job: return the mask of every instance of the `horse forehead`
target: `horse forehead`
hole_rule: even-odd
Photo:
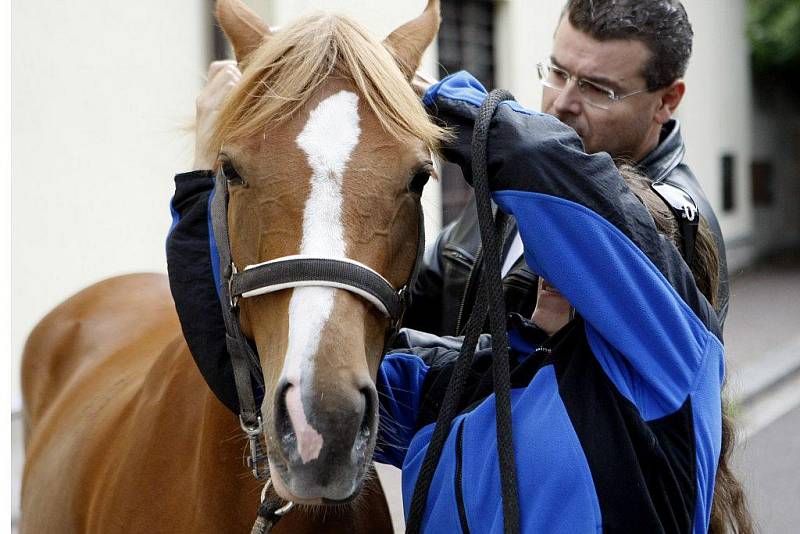
[[[303,128],[296,140],[297,145],[306,155],[312,168],[318,172],[330,172],[342,174],[358,143],[361,133],[359,109],[359,97],[353,91],[340,90],[320,101],[310,112]]]
[[[397,181],[408,175],[410,169],[429,157],[429,152],[421,141],[400,141],[385,130],[364,96],[345,80],[331,80],[318,90],[292,119],[282,125],[243,142],[229,151],[245,173],[270,186],[257,189],[258,196],[281,197],[281,203],[294,200],[304,205],[312,177],[322,172],[337,174],[343,181],[343,195],[368,191],[381,195],[391,196]]]
[[[306,112],[300,121],[294,144],[298,156],[309,169],[312,180],[314,176],[328,175],[337,177],[342,194],[362,193],[368,190],[375,192],[383,191],[387,199],[395,189],[392,184],[400,177],[408,174],[407,170],[428,157],[429,153],[422,142],[402,142],[385,131],[377,117],[364,98],[348,86],[334,83],[328,86],[317,99],[306,106]]]

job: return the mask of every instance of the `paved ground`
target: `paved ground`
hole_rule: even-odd
[[[758,531],[765,534],[798,532],[800,521],[800,453],[800,403],[796,403],[792,410],[745,441],[737,448],[734,458],[734,465],[745,487],[752,515],[756,522]],[[792,386],[798,389],[799,383]]]
[[[732,274],[731,306],[724,333],[728,366],[728,386],[735,397],[750,397],[757,390],[771,385],[762,382],[776,379],[792,371],[800,369],[800,251],[764,261],[758,267]]]
[[[739,405],[739,426],[743,437],[736,453],[735,462],[745,484],[756,520],[764,533],[796,532],[800,519],[800,395],[800,251],[794,255],[768,261],[753,269],[736,273],[732,277],[732,297],[731,310],[725,330],[726,349],[728,361],[728,385],[735,399],[747,401]],[[403,532],[402,500],[399,488],[399,471],[382,465],[380,473],[393,513],[397,532]],[[18,502],[17,494],[22,463],[21,444],[21,425],[15,420],[12,425],[12,508],[16,517]]]

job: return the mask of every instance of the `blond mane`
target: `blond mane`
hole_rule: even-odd
[[[318,88],[331,76],[350,80],[388,133],[399,140],[419,139],[434,151],[447,132],[430,121],[420,101],[387,48],[370,36],[362,26],[344,15],[314,14],[300,19],[272,35],[240,65],[243,69],[241,81],[228,97],[220,113],[214,137],[215,146],[221,148],[223,144],[255,136],[283,124],[305,105]]]

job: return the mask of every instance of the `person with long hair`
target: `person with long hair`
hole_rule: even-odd
[[[718,318],[713,305],[719,281],[714,237],[704,220],[699,227],[690,267],[681,253],[687,235],[675,231],[679,221],[667,198],[629,168],[621,169],[607,153],[587,154],[576,131],[552,116],[529,111],[510,101],[501,104],[490,126],[487,151],[490,190],[497,207],[516,218],[528,266],[540,277],[536,309],[531,317],[511,316],[509,323],[513,439],[523,532],[715,532],[752,530],[740,487],[728,466],[731,431],[723,412],[724,352]],[[423,532],[500,532],[504,526],[491,373],[492,348],[477,351],[458,416],[453,422],[427,498],[422,525]],[[457,354],[450,343],[433,341],[425,346],[401,349],[386,355],[378,375],[382,418],[378,460],[402,467],[404,503],[409,505]],[[486,90],[468,74],[461,71],[432,86],[423,99],[432,115],[456,134],[443,148],[443,156],[471,176],[471,132]]]
[[[677,186],[690,195],[711,230],[718,256],[717,285],[714,301],[720,325],[724,326],[729,300],[729,280],[725,254],[725,243],[717,218],[698,178],[684,157],[686,151],[680,121],[674,116],[691,86],[684,78],[692,55],[694,32],[687,13],[680,0],[564,0],[550,54],[527,67],[538,74],[542,90],[540,109],[575,129],[587,153],[607,152],[615,159],[631,162],[650,180]],[[476,212],[472,198],[459,217],[442,230],[428,254],[413,292],[412,304],[404,320],[407,327],[443,335],[459,335],[472,307],[471,270],[480,255]],[[535,304],[536,280],[521,257],[521,243],[513,220],[505,232],[502,269],[507,311],[530,315]]]

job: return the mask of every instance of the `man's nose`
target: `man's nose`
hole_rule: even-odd
[[[583,103],[581,94],[577,84],[571,79],[562,90],[557,95],[554,105],[555,111],[557,115],[579,115],[582,111]]]

